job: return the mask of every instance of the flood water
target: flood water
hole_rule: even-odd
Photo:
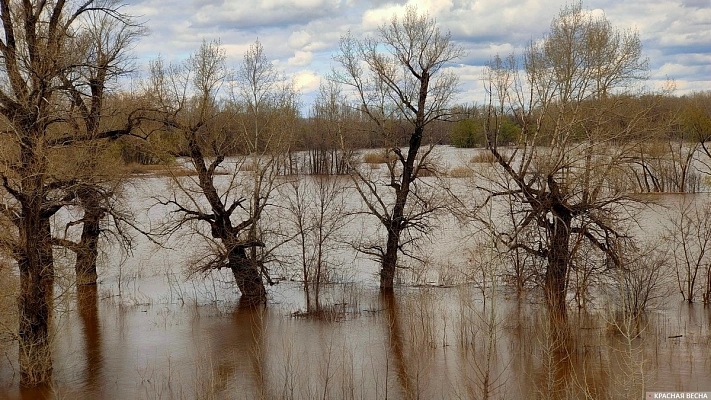
[[[428,399],[483,398],[486,391],[495,398],[642,398],[643,391],[711,391],[711,314],[707,308],[677,304],[651,314],[626,336],[613,325],[622,321],[605,314],[571,316],[565,340],[558,340],[536,303],[502,299],[488,313],[477,290],[470,287],[402,289],[388,297],[354,285],[333,287],[334,305],[318,317],[294,316],[300,288],[294,284],[285,284],[271,294],[281,300],[256,309],[229,302],[200,305],[159,301],[127,305],[95,293],[78,293],[75,305],[60,318],[54,352],[54,386],[44,391],[18,390],[15,346],[5,347],[2,374],[2,399],[51,398],[106,399],[206,398],[249,399],[304,398]]]
[[[54,383],[45,389],[23,390],[18,387],[17,342],[12,338],[15,272],[5,267],[0,285],[0,399],[70,398],[83,399],[412,399],[547,398],[642,399],[645,391],[711,391],[711,308],[683,303],[672,287],[640,318],[629,317],[600,295],[583,312],[571,305],[565,329],[550,324],[536,290],[517,297],[507,286],[491,280],[492,287],[455,278],[469,266],[463,237],[472,233],[444,223],[432,233],[433,240],[422,249],[436,261],[421,270],[404,270],[400,285],[391,296],[377,290],[377,264],[338,247],[332,282],[324,285],[319,313],[307,314],[302,285],[288,266],[274,269],[282,282],[270,288],[268,304],[255,308],[242,306],[231,276],[225,270],[204,276],[186,278],[185,269],[198,243],[192,236],[173,237],[165,249],[139,238],[130,257],[113,248],[102,258],[99,286],[78,289],[68,280],[58,279],[54,343]],[[165,178],[144,178],[127,190],[137,211],[152,205],[151,194],[166,186]],[[144,218],[156,221],[162,212],[153,208]],[[67,260],[64,274],[71,276],[71,260]]]

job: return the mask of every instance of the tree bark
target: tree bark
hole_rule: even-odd
[[[567,314],[566,308],[567,282],[567,274],[570,258],[569,242],[572,217],[567,210],[554,210],[553,214],[553,221],[549,223],[548,227],[549,231],[550,248],[548,254],[548,266],[545,277],[545,292],[548,308],[552,316],[562,321],[566,320]]]
[[[386,251],[382,261],[382,264],[380,274],[380,286],[381,290],[392,290],[394,286],[394,277],[396,272],[400,235],[400,228],[391,225],[388,229]]]
[[[77,285],[96,285],[98,277],[97,270],[98,248],[99,237],[101,232],[100,225],[100,220],[104,217],[104,213],[99,207],[85,206],[85,212],[81,238],[77,248],[75,269]]]
[[[232,271],[239,289],[244,299],[251,304],[255,305],[266,301],[266,291],[261,276],[261,268],[256,262],[248,257],[244,247],[240,246],[235,246],[230,252],[228,256],[228,266]]]
[[[405,226],[405,206],[410,190],[410,185],[417,177],[414,173],[414,163],[421,145],[424,128],[424,117],[418,116],[418,123],[415,127],[414,131],[410,138],[407,158],[404,159],[402,176],[399,184],[396,188],[396,199],[390,222],[386,227],[388,232],[387,237],[386,251],[383,258],[380,276],[381,278],[380,286],[381,290],[391,290],[394,286],[394,278],[397,265],[397,261],[400,244],[400,236]],[[427,82],[421,84],[426,88]]]
[[[19,311],[19,349],[20,385],[24,387],[30,387],[50,381],[52,373],[52,361],[50,337],[49,333],[53,307],[53,295],[54,271],[51,240],[50,223],[48,218],[40,216],[40,211],[34,212],[25,209],[25,217],[21,226],[21,238],[24,244],[23,253],[18,258],[18,265],[20,272],[20,292],[18,301]],[[30,202],[30,206],[40,199]]]

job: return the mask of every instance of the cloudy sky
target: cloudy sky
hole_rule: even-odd
[[[307,107],[319,85],[331,70],[333,56],[337,51],[339,38],[349,30],[357,37],[373,34],[377,27],[396,13],[401,14],[407,5],[415,4],[420,12],[427,11],[468,53],[456,67],[462,83],[458,101],[471,103],[484,101],[480,82],[483,65],[495,54],[504,56],[521,50],[531,39],[539,38],[549,30],[551,21],[566,4],[566,0],[413,0],[397,2],[370,0],[269,0],[251,1],[229,0],[128,0],[126,11],[141,18],[150,30],[150,34],[139,42],[135,50],[140,65],[159,55],[170,62],[185,59],[205,40],[219,39],[228,54],[230,64],[237,67],[245,51],[257,38],[261,41],[267,55],[280,70],[292,77],[301,90],[303,103]],[[660,86],[668,78],[675,82],[678,94],[711,89],[711,0],[587,0],[582,7],[596,13],[603,13],[616,28],[637,30],[642,41],[644,54],[650,61],[651,73],[650,85]]]

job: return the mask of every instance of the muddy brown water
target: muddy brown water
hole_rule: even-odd
[[[314,398],[421,399],[484,398],[487,392],[492,398],[639,398],[644,391],[711,391],[711,310],[700,306],[673,303],[628,326],[624,317],[604,313],[571,314],[564,337],[559,339],[534,298],[521,301],[502,297],[493,305],[485,305],[479,290],[473,287],[400,289],[391,296],[383,296],[371,288],[354,285],[334,285],[327,289],[328,304],[319,315],[298,314],[300,289],[296,283],[283,283],[266,306],[257,308],[241,307],[238,301],[197,304],[164,301],[124,304],[115,296],[102,296],[102,287],[77,292],[70,308],[59,319],[54,347],[54,385],[41,390],[19,390],[15,346],[6,347],[0,375],[0,397],[10,399],[58,398],[97,399],[215,398],[240,399]]]
[[[639,320],[619,313],[613,301],[598,295],[583,313],[571,306],[565,329],[550,324],[535,290],[519,299],[504,286],[483,290],[480,286],[457,279],[471,254],[463,254],[463,230],[442,223],[426,251],[438,259],[429,270],[407,270],[401,284],[390,297],[377,291],[377,264],[341,250],[333,278],[341,283],[324,285],[319,313],[306,313],[302,284],[289,279],[299,274],[289,270],[276,271],[286,279],[269,289],[269,302],[257,308],[243,307],[227,271],[186,279],[184,271],[195,245],[190,237],[176,237],[168,250],[141,242],[130,257],[111,250],[102,261],[100,285],[78,290],[69,280],[58,279],[53,351],[53,382],[49,387],[29,390],[18,387],[17,342],[12,338],[14,299],[10,294],[16,274],[8,268],[0,270],[0,347],[0,399],[478,399],[483,398],[642,399],[645,391],[711,391],[711,307],[684,304],[671,289]],[[166,189],[165,179],[143,179],[130,189],[136,209],[145,211],[152,202],[151,195]],[[71,262],[63,262],[58,254],[59,276],[71,276]],[[153,208],[143,217],[155,219],[162,212]],[[372,233],[365,224],[356,230],[364,236]],[[659,225],[652,216],[650,226]]]

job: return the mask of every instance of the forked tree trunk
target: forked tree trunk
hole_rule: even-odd
[[[25,212],[26,216],[21,227],[21,238],[24,245],[23,253],[18,258],[18,265],[20,272],[20,290],[18,302],[19,310],[19,349],[20,385],[24,387],[30,387],[49,382],[52,374],[52,361],[50,337],[50,327],[52,319],[54,272],[49,218],[39,216],[39,212],[34,212]]]

